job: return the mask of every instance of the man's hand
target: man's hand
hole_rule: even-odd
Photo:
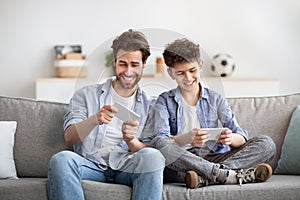
[[[127,143],[134,139],[135,137],[136,139],[136,136],[138,128],[139,122],[135,120],[130,120],[128,121],[127,121],[122,124],[122,128],[123,138]]]
[[[139,141],[137,137],[136,136],[138,128],[139,122],[135,120],[131,120],[126,122],[125,121],[122,125],[122,128],[123,138],[127,144],[131,152],[136,152],[143,148],[147,147],[147,145]]]
[[[115,114],[118,110],[117,108],[111,105],[104,105],[96,114],[96,115],[98,122],[99,125],[106,124],[110,123],[114,116],[114,112]]]

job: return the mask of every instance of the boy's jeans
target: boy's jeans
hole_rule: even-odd
[[[62,200],[67,199],[78,200],[76,199],[84,200],[84,195],[80,180],[89,180],[101,182],[106,182],[126,185],[132,187],[132,199],[135,200],[149,199],[154,200],[158,200],[162,198],[163,178],[164,158],[158,150],[151,148],[144,148],[138,152],[134,153],[131,162],[138,163],[141,168],[144,164],[149,170],[149,164],[155,170],[148,172],[140,173],[128,172],[118,171],[110,169],[104,170],[100,169],[97,164],[94,163],[71,151],[63,151],[58,153],[53,156],[49,163],[47,191],[49,200],[56,199]],[[151,159],[144,155],[152,153]],[[153,162],[153,155],[155,156],[158,162]]]
[[[276,147],[272,139],[268,136],[255,137],[249,140],[241,147],[221,154],[212,153],[208,148],[202,147],[196,147],[186,150],[178,146],[174,140],[164,136],[160,136],[153,139],[150,145],[151,146],[158,149],[165,156],[166,162],[166,173],[165,175],[166,181],[184,182],[185,173],[190,170],[192,170],[206,179],[210,180],[210,181],[215,183],[219,168],[226,169],[242,169],[252,167],[257,164],[267,162],[274,158],[276,151]]]

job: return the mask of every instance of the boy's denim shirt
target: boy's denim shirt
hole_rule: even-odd
[[[219,122],[222,127],[226,127],[232,130],[233,133],[238,133],[242,135],[248,141],[248,133],[239,126],[233,113],[229,105],[225,99],[219,94],[212,90],[203,87],[199,84],[201,88],[201,94],[196,106],[198,118],[200,119],[201,128],[214,128],[218,127]],[[154,131],[156,136],[166,136],[182,134],[183,128],[183,123],[184,119],[183,114],[182,98],[179,87],[174,89],[167,92],[162,93],[158,98],[154,107]],[[223,153],[230,150],[229,146],[210,140],[206,144],[213,152],[218,153]]]
[[[98,84],[86,86],[76,91],[73,96],[70,102],[68,110],[64,117],[64,131],[71,125],[82,121],[96,114],[103,106],[107,104],[111,104],[111,99],[109,93],[110,87],[111,89],[111,84],[114,79],[115,78],[111,78],[102,84]],[[73,146],[75,152],[92,161],[98,164],[104,169],[106,169],[108,164],[104,160],[101,156],[101,150],[103,139],[105,135],[107,124],[97,126],[92,130],[90,134],[79,143]],[[154,103],[153,99],[147,95],[139,87],[136,96],[136,100],[134,104],[134,111],[141,116],[140,118],[138,130],[137,137],[140,135],[144,128],[149,110],[150,105]],[[123,139],[116,148],[117,153],[111,153],[110,158],[119,166],[126,162],[126,158],[130,155],[127,144]],[[110,167],[115,168],[114,165]]]

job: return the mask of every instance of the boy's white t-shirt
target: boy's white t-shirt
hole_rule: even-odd
[[[192,106],[187,103],[184,98],[182,98],[183,106],[183,115],[184,119],[183,128],[183,133],[186,133],[190,131],[195,128],[201,128],[199,117],[198,118],[196,106]]]
[[[183,114],[183,130],[182,134],[190,132],[192,129],[197,128],[201,128],[199,117],[198,118],[196,106],[192,106],[187,103],[183,97],[182,96]],[[183,148],[187,149],[192,147],[192,145],[190,144],[186,145]]]

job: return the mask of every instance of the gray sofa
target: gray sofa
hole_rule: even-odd
[[[38,101],[28,99],[5,97],[0,97],[0,120],[16,120],[18,124],[15,138],[14,155],[18,178],[18,180],[0,180],[0,200],[14,200],[18,199],[39,200],[47,199],[46,187],[48,162],[52,155],[60,151],[68,148],[64,143],[62,126],[63,122],[63,116],[68,108],[66,104]],[[249,132],[251,136],[262,134],[270,135],[274,140],[278,149],[276,160],[271,164],[274,170],[281,152],[281,148],[292,113],[296,105],[300,105],[300,93],[291,95],[272,97],[240,98],[233,98],[227,99],[235,113],[240,125]],[[270,180],[264,183],[245,184],[240,187],[239,185],[216,185],[192,190],[185,188],[185,185],[176,183],[164,185],[163,199],[240,199],[273,199],[300,199],[300,176],[294,175],[273,175]],[[83,186],[86,199],[116,199],[120,200],[125,199],[130,199],[131,188],[121,185],[115,185],[90,181],[81,181]]]

